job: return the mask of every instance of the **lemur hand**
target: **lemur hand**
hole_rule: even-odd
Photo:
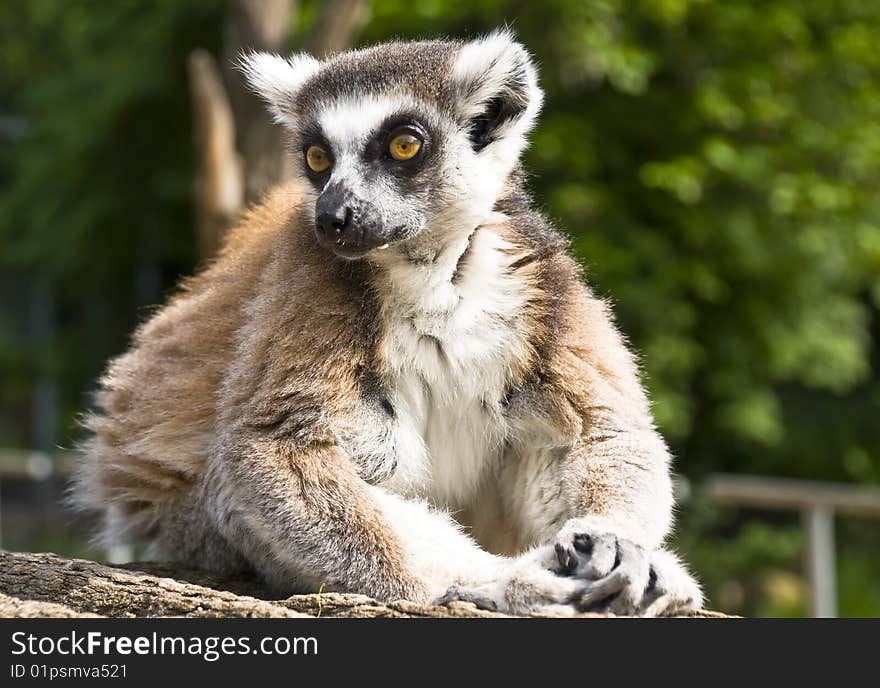
[[[567,524],[558,535],[554,547],[555,561],[549,561],[549,568],[557,574],[586,582],[586,587],[576,604],[579,610],[622,615],[656,616],[688,613],[702,606],[702,594],[697,584],[672,553],[660,549],[649,551],[586,520],[574,519]]]
[[[585,579],[562,575],[551,570],[547,564],[553,550],[546,546],[532,550],[512,559],[505,560],[492,575],[482,580],[452,585],[435,603],[442,604],[457,600],[474,603],[478,608],[510,614],[521,615],[535,614],[572,616],[579,612],[579,601],[588,590],[590,582]]]

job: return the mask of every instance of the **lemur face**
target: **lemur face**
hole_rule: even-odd
[[[314,190],[314,230],[318,241],[339,256],[355,260],[394,245],[405,251],[431,255],[425,245],[439,245],[468,234],[490,214],[522,152],[543,99],[529,54],[505,31],[469,43],[449,42],[394,43],[349,53],[321,62],[303,54],[286,59],[262,53],[243,57],[241,66],[254,89],[266,99],[274,116],[290,130],[301,174]]]
[[[371,96],[339,97],[318,110],[298,135],[297,150],[301,152],[303,171],[318,195],[315,206],[315,230],[318,241],[338,255],[348,258],[358,258],[373,250],[414,237],[430,223],[450,181],[449,123],[430,108],[387,93]]]

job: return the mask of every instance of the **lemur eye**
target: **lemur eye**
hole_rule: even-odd
[[[411,134],[405,133],[396,136],[389,142],[389,153],[395,160],[404,161],[412,159],[420,150],[422,143],[420,139]]]
[[[329,154],[321,147],[316,145],[311,145],[306,151],[306,160],[308,165],[311,170],[317,173],[323,172],[330,168],[332,164]]]

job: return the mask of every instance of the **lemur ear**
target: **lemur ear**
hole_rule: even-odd
[[[317,72],[321,64],[316,58],[304,53],[294,54],[287,58],[268,53],[253,52],[241,54],[237,66],[243,73],[250,87],[266,101],[273,116],[277,121],[282,122],[292,113],[294,100],[298,91],[308,78]]]
[[[538,85],[537,71],[530,55],[506,28],[465,44],[456,57],[452,72],[453,99],[458,116],[470,124],[470,137],[474,147],[478,151],[501,139],[515,138],[520,140],[517,155],[525,145],[524,137],[533,126],[543,100],[543,93]]]

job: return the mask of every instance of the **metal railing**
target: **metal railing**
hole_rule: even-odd
[[[807,539],[805,566],[810,589],[810,606],[813,617],[835,617],[837,613],[836,556],[834,532],[834,514],[838,512],[853,516],[880,518],[880,489],[869,487],[826,482],[725,474],[715,474],[708,477],[701,486],[702,495],[715,503],[735,506],[800,512]]]
[[[68,479],[73,475],[76,463],[76,457],[72,451],[59,450],[51,454],[37,450],[9,449],[4,447],[0,452],[0,486],[4,480],[24,480],[41,481],[56,477]],[[111,563],[124,563],[132,561],[134,556],[134,549],[127,545],[116,545],[106,549],[104,555],[106,560]],[[0,501],[0,547],[3,547],[3,514],[2,501]]]

